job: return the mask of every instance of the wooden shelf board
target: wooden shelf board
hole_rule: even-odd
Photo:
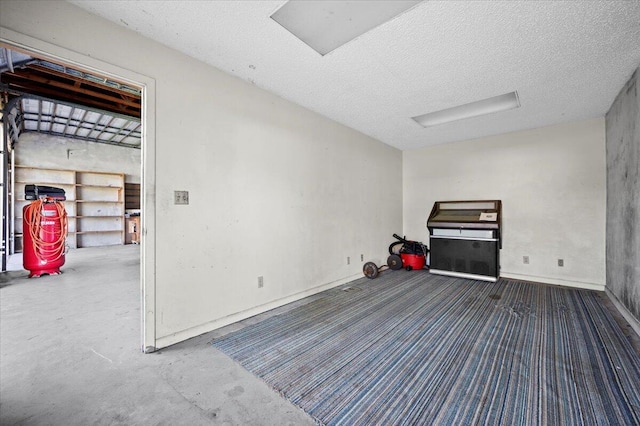
[[[16,233],[15,232],[14,237],[19,238],[23,238],[24,233]],[[68,231],[67,234],[68,235],[76,234],[76,232],[74,231]]]
[[[96,230],[92,231],[76,231],[75,234],[78,235],[96,234],[107,233],[124,233],[124,230]]]
[[[94,215],[84,216],[80,215],[82,216],[75,216],[73,217],[79,219],[106,218],[124,218],[124,215]]]
[[[33,184],[41,186],[75,186],[78,184],[72,183],[50,182],[48,182],[40,181],[41,182],[34,181],[17,181],[14,183],[19,184]]]
[[[78,203],[109,203],[122,204],[125,202],[121,201],[115,201],[97,200],[74,200]]]
[[[73,184],[77,187],[87,187],[98,188],[111,189],[115,189],[122,190],[123,188],[122,186],[108,185],[87,184],[86,184],[76,183],[77,184]]]
[[[17,202],[26,201],[32,202],[30,201],[35,201],[33,200],[28,200],[19,198],[14,200]],[[74,199],[69,199],[62,201],[63,202],[76,202],[76,200]]]

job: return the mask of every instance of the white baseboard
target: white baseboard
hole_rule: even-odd
[[[265,304],[218,319],[184,330],[165,336],[156,339],[155,351],[200,335],[234,323],[268,311],[284,305],[341,285],[362,277],[362,274],[357,274],[339,280],[321,285]]]
[[[634,317],[634,316],[618,298],[607,288],[606,293],[609,298],[620,313],[630,325],[639,337],[640,335],[640,320]]]
[[[501,272],[500,276],[504,278],[535,282],[562,286],[586,289],[600,291],[605,291],[605,287],[604,284],[600,284],[594,283],[560,279],[520,274],[505,272]]]
[[[435,269],[430,269],[430,273],[435,274],[463,278],[475,280],[481,280],[485,281],[496,282],[498,278],[474,274],[456,272],[452,271],[441,270]]]

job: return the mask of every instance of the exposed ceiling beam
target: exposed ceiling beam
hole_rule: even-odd
[[[51,64],[34,59],[17,67],[15,61],[12,62],[13,67],[8,67],[8,60],[1,61],[4,69],[0,74],[0,91],[8,93],[10,98],[24,94],[35,95],[120,114],[137,118],[141,118],[141,96],[132,88],[127,91],[127,86],[115,81],[105,79],[102,82],[98,76],[85,74],[81,71],[63,68],[57,69],[55,64]]]
[[[51,77],[55,77],[73,82],[74,86],[80,87],[82,85],[92,87],[99,91],[107,93],[112,93],[115,95],[120,95],[124,99],[135,101],[137,102],[138,107],[140,103],[140,96],[135,95],[130,92],[112,87],[89,80],[76,77],[35,63],[27,66],[27,68],[38,72],[44,75],[47,75]]]
[[[75,86],[73,82],[70,83],[52,79],[47,76],[27,70],[18,70],[14,73],[5,73],[2,77],[2,81],[9,85],[14,84],[23,87],[37,87],[48,86],[72,93],[77,97],[83,96],[89,98],[95,98],[109,102],[115,105],[122,105],[127,107],[140,108],[140,103],[130,98],[124,99],[120,96],[116,96],[94,90],[83,88],[81,83],[80,87]]]
[[[45,82],[38,82],[16,76],[16,74],[6,73],[2,75],[3,89],[20,93],[26,93],[69,102],[127,115],[140,118],[140,108],[127,105],[115,102],[109,102],[96,97],[89,96],[77,91],[73,91],[68,88],[65,89],[48,84]]]

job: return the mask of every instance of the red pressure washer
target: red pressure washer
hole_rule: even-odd
[[[408,240],[395,234],[392,236],[398,240],[394,242],[389,246],[389,256],[387,259],[387,264],[379,267],[373,262],[366,262],[363,267],[363,272],[366,277],[372,279],[376,278],[381,272],[387,269],[396,270],[404,268],[408,271],[415,269],[423,269],[426,263],[426,259],[429,249],[421,242]]]

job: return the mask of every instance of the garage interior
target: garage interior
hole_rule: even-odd
[[[2,48],[2,71],[3,93],[6,102],[8,163],[6,181],[8,185],[7,197],[9,255],[21,253],[23,249],[22,209],[29,201],[25,199],[25,185],[48,185],[65,190],[65,207],[69,220],[67,245],[70,249],[139,242],[140,196],[140,90],[130,87],[65,66]]]
[[[276,13],[292,1],[190,3],[178,9],[175,2],[0,1],[1,92],[2,96],[4,138],[4,254],[1,287],[2,424],[218,424],[340,424],[340,419],[315,418],[275,392],[282,390],[258,378],[221,348],[225,339],[259,329],[268,321],[287,318],[338,295],[346,298],[343,314],[370,290],[393,282],[403,286],[424,275],[423,287],[446,284],[427,271],[389,271],[372,281],[361,278],[364,262],[385,263],[393,232],[428,242],[427,216],[435,202],[446,200],[502,200],[503,244],[500,254],[500,286],[522,282],[597,295],[634,355],[625,372],[633,376],[640,353],[640,269],[639,122],[640,6],[637,2],[531,3],[404,2],[406,10],[343,45],[322,51],[285,30]],[[30,182],[64,186],[70,215],[67,259],[61,275],[29,280],[21,268],[20,185]],[[424,114],[516,92],[518,107],[449,124],[419,125]],[[633,408],[638,391],[637,383],[627,396]]]

